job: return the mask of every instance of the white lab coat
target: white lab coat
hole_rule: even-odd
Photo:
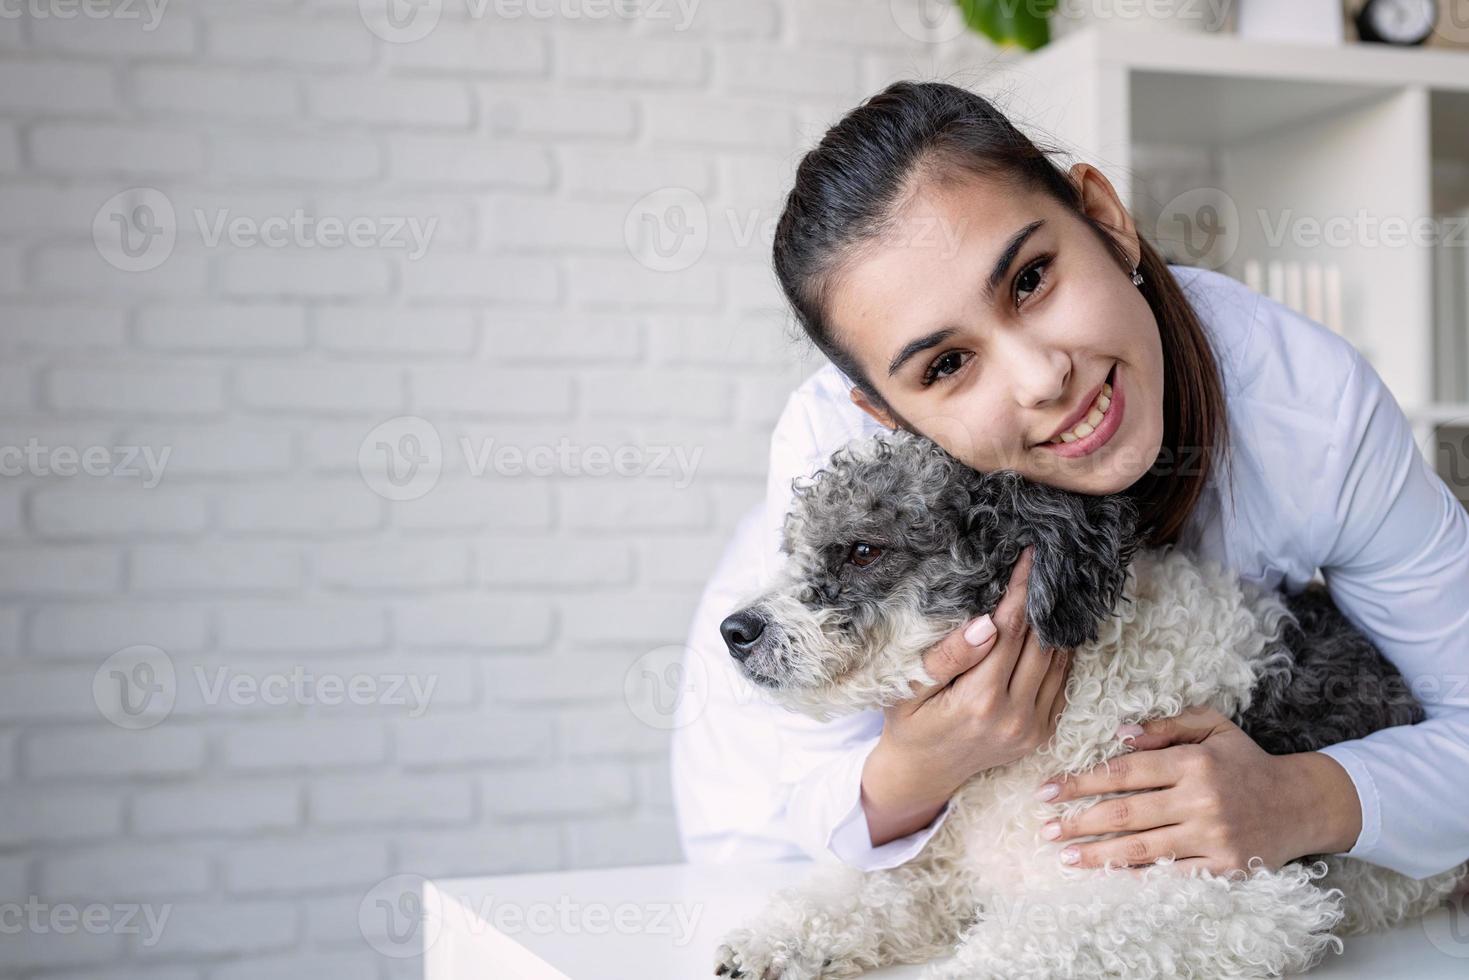
[[[1349,773],[1362,804],[1362,831],[1347,854],[1421,878],[1469,859],[1469,514],[1423,458],[1402,410],[1369,362],[1343,337],[1220,273],[1170,265],[1201,318],[1220,362],[1233,444],[1233,507],[1214,484],[1205,491],[1179,542],[1267,587],[1299,592],[1320,571],[1337,605],[1398,667],[1424,705],[1429,719],[1325,748]],[[691,628],[685,666],[708,690],[686,700],[673,737],[672,776],[681,837],[688,860],[722,862],[808,856],[873,869],[897,866],[915,855],[947,816],[947,809],[919,832],[873,849],[859,797],[861,768],[882,730],[879,710],[819,724],[761,701],[735,672],[717,630],[720,620],[766,583],[779,562],[779,527],[791,499],[791,479],[814,472],[841,444],[880,427],[848,400],[849,382],[828,363],[792,393],[772,436],[767,499],[743,519],[705,591]]]

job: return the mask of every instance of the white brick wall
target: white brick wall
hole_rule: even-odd
[[[380,40],[352,0],[172,0],[149,31],[149,3],[88,5],[106,16],[45,17],[61,0],[27,0],[0,15],[0,570],[0,902],[142,904],[170,915],[160,938],[28,931],[2,939],[0,976],[126,980],[411,977],[420,964],[375,953],[357,918],[366,890],[392,874],[472,874],[677,860],[663,731],[642,722],[623,696],[624,676],[645,651],[681,643],[697,595],[735,520],[762,492],[768,431],[789,389],[817,363],[791,335],[768,269],[767,236],[799,152],[840,112],[894,77],[980,70],[994,52],[972,37],[934,46],[904,34],[924,0],[671,0],[646,17],[577,16],[582,0],[507,7],[542,13],[497,20],[495,4],[449,0],[437,28],[412,44]],[[708,247],[675,273],[640,265],[627,238],[648,232],[635,202],[662,188],[687,188],[704,208]],[[136,646],[172,671],[151,676],[174,704],[156,725],[131,731],[104,660]],[[398,416],[417,416],[439,436],[442,473],[429,492],[405,500],[387,480],[383,453],[415,448]],[[683,453],[693,472],[587,475],[622,449],[646,461],[652,448]],[[434,229],[421,259],[392,239],[392,221]],[[360,241],[333,245],[324,221],[366,223]],[[131,229],[152,269],[128,268],[122,226]],[[171,227],[172,252],[138,234]],[[119,668],[134,695],[149,680]],[[555,462],[528,473],[537,452]]]

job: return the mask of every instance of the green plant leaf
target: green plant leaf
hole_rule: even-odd
[[[956,0],[967,26],[1002,46],[1016,46],[1029,50],[1036,50],[1049,42],[1050,37],[1048,17],[1055,7],[1055,0]]]

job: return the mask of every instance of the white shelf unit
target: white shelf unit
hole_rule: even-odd
[[[1035,53],[996,65],[975,86],[1030,134],[1104,170],[1144,231],[1172,261],[1209,265],[1241,278],[1245,259],[1319,261],[1339,265],[1343,287],[1342,332],[1370,359],[1418,428],[1419,444],[1427,453],[1439,426],[1461,422],[1469,429],[1469,392],[1446,390],[1436,359],[1436,331],[1469,331],[1465,322],[1435,324],[1434,247],[1405,234],[1402,244],[1384,244],[1386,237],[1416,221],[1431,234],[1443,232],[1443,225],[1423,226],[1423,219],[1469,208],[1469,52],[1359,45],[1323,46],[1266,43],[1225,35],[1130,31],[1093,27],[1067,35]],[[1157,217],[1177,194],[1199,188],[1216,188],[1232,203],[1239,221],[1214,239],[1214,251],[1193,254],[1207,239],[1188,243],[1157,235]],[[1312,240],[1311,229],[1331,224],[1333,241]],[[1469,242],[1462,242],[1456,262],[1469,255]],[[1280,235],[1282,228],[1300,228],[1303,233]]]

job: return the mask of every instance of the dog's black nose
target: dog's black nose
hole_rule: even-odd
[[[766,624],[762,616],[753,610],[747,609],[734,613],[722,621],[720,631],[732,656],[738,661],[743,662],[754,650],[763,633]]]

